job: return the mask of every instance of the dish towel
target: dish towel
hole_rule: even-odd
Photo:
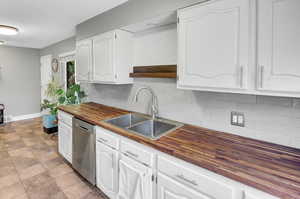
[[[143,182],[144,175],[143,172],[139,171],[122,161],[120,161],[120,177],[119,181],[120,185],[119,194],[119,199],[146,199],[145,196]]]

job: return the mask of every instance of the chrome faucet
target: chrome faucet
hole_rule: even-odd
[[[158,101],[157,97],[154,92],[150,87],[142,87],[138,89],[135,95],[134,100],[136,102],[138,102],[138,97],[141,91],[144,90],[148,90],[152,96],[151,105],[151,111],[152,119],[155,119],[158,115]]]

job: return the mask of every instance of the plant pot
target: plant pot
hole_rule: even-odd
[[[48,114],[43,116],[43,122],[44,132],[48,133],[49,134],[54,133],[58,131],[57,118],[55,115]]]

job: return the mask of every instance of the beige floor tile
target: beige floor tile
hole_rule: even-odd
[[[64,199],[68,198],[77,199],[104,199],[105,197],[95,188],[91,186],[77,174],[73,170],[57,152],[57,137],[53,139],[50,135],[46,135],[42,130],[42,122],[41,118],[36,119],[14,122],[8,124],[4,126],[0,127],[0,157],[0,199]]]
[[[34,158],[34,154],[33,154],[31,149],[27,147],[25,147],[20,149],[9,151],[8,152],[11,157],[17,157],[17,156],[21,157]]]
[[[22,184],[21,183],[18,183],[4,187],[1,189],[0,190],[0,198],[3,199],[14,199],[20,197],[18,196],[23,196],[25,194],[25,190]]]
[[[50,170],[50,175],[55,178],[56,178],[63,175],[68,173],[73,172],[73,169],[69,166],[65,164],[61,164],[63,165],[60,165]]]
[[[10,174],[12,175],[8,175],[0,178],[0,189],[6,186],[7,186],[18,183],[19,181],[20,183],[20,180],[17,174]]]
[[[68,198],[71,199],[80,199],[88,194],[93,191],[89,186],[84,183],[80,183],[75,185],[69,187],[69,188],[63,190],[63,191]]]
[[[17,172],[15,168],[12,160],[10,159],[12,158],[9,158],[5,159],[1,159],[0,164],[0,177],[4,177],[9,175],[16,174]]]
[[[64,158],[58,157],[51,159],[44,162],[43,163],[44,166],[48,169],[49,169],[49,170],[64,164],[66,164],[64,160],[62,159]]]
[[[57,184],[61,189],[65,189],[73,185],[75,185],[81,183],[82,183],[82,179],[76,174],[72,172],[69,173],[64,175],[59,176],[55,179]]]
[[[40,164],[37,164],[35,165],[20,171],[18,171],[19,175],[21,179],[21,180],[25,180],[26,179],[42,173],[46,171],[44,167]]]
[[[32,158],[17,156],[19,157],[13,157],[12,159],[17,170],[18,171],[20,172],[28,168],[36,165],[39,164],[38,160],[34,158]]]

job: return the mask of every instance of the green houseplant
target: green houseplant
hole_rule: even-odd
[[[75,84],[70,86],[66,91],[61,88],[57,82],[53,81],[48,85],[46,92],[47,97],[51,98],[51,100],[44,100],[41,106],[42,111],[43,110],[49,110],[49,114],[45,114],[43,117],[44,132],[49,133],[57,132],[57,118],[58,106],[63,105],[75,104],[79,104],[82,103],[83,99],[87,97],[85,93],[81,88],[79,84]]]
[[[58,98],[57,93],[56,95],[57,90],[61,89],[61,88],[58,82],[54,80],[52,80],[48,85],[46,90],[45,93],[48,99],[44,99],[42,104],[41,105],[41,110],[48,110],[50,111],[43,115],[43,123],[44,131],[47,133],[52,133],[57,132],[57,121],[56,117],[58,109],[57,110],[58,104]]]

